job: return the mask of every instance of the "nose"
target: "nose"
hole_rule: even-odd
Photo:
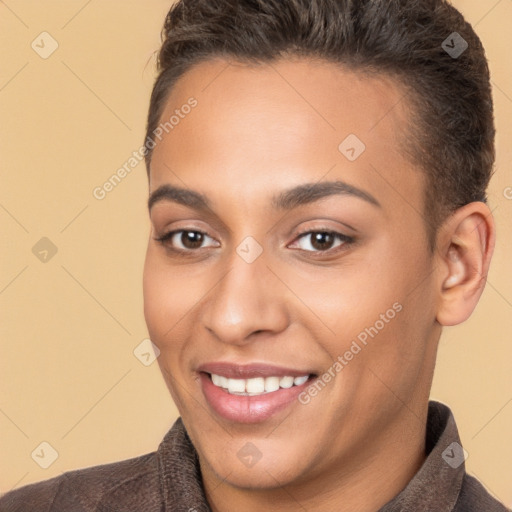
[[[235,253],[230,260],[230,265],[208,295],[208,299],[203,305],[201,320],[205,328],[219,340],[227,344],[242,345],[249,343],[254,340],[253,334],[265,332],[274,334],[285,330],[289,322],[289,315],[286,307],[289,301],[285,295],[287,290],[268,266],[263,254],[254,262],[248,263]]]

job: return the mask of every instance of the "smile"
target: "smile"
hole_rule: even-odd
[[[296,377],[290,376],[280,376],[259,377],[247,379],[236,379],[214,374],[210,375],[213,384],[227,391],[229,394],[243,396],[257,396],[269,393],[274,392],[280,389],[288,389],[294,386],[300,386],[308,380],[309,375]]]
[[[301,392],[316,378],[316,374],[308,371],[263,364],[255,364],[241,365],[224,362],[203,364],[198,369],[202,393],[211,412],[222,419],[237,423],[258,423],[266,421],[283,411],[293,406]]]

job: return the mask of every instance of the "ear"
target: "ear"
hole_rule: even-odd
[[[469,318],[476,306],[484,289],[495,244],[495,229],[494,220],[491,212],[486,204],[481,202],[473,202],[455,211],[441,226],[437,238],[437,269],[438,277],[437,288],[439,299],[438,303],[437,320],[442,326],[453,326],[463,322]]]

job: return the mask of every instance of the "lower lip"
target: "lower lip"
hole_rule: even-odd
[[[213,410],[223,418],[233,422],[244,423],[254,423],[263,422],[289,406],[296,401],[298,396],[311,382],[311,378],[303,384],[286,389],[281,388],[275,391],[255,396],[246,396],[229,394],[227,391],[213,384],[209,375],[202,372],[200,374],[202,389],[207,401]]]

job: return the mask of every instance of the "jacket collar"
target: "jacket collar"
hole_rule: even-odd
[[[408,485],[392,500],[379,510],[379,512],[399,512],[405,510],[413,510],[417,512],[452,512],[459,495],[465,473],[464,457],[457,428],[452,413],[448,407],[440,403],[430,401],[427,424],[426,447],[427,459]],[[198,456],[185,429],[182,420],[178,418],[159,446],[158,457],[160,480],[166,512],[179,511],[202,512],[211,512],[203,489]]]
[[[440,403],[432,401],[429,404],[426,439],[426,450],[427,458],[419,470],[403,491],[378,511],[381,512],[398,512],[406,510],[413,510],[417,512],[451,512],[455,507],[463,482],[465,471],[464,454],[453,415],[448,407]]]

